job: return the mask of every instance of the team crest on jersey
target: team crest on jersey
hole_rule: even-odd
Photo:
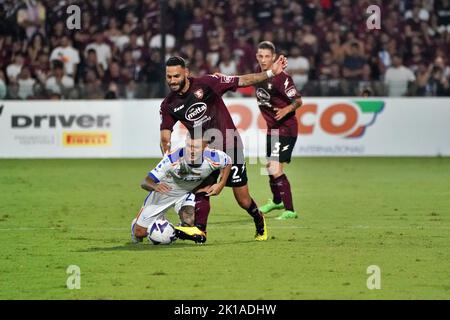
[[[201,89],[198,89],[195,91],[194,92],[195,97],[198,99],[202,99],[204,94],[203,89],[199,88]]]
[[[290,87],[292,88],[289,88],[285,91],[286,95],[290,98],[292,98],[297,95],[297,92],[295,88],[294,87]]]

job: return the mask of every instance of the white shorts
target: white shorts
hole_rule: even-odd
[[[157,192],[151,191],[145,200],[143,205],[138,215],[136,223],[142,227],[148,228],[155,220],[159,218],[163,218],[168,209],[174,207],[175,211],[178,213],[183,206],[191,206],[195,207],[195,194],[189,192],[180,196],[170,196]]]

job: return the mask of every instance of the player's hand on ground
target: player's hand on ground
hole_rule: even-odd
[[[276,60],[272,66],[272,72],[276,75],[280,74],[287,66],[287,58],[282,55],[280,55],[277,60]]]
[[[223,186],[219,184],[215,184],[211,186],[210,186],[207,191],[207,196],[212,196],[219,195],[223,188]]]
[[[276,112],[275,120],[279,121],[285,117],[288,114],[294,111],[293,110],[291,107],[286,107],[284,108],[274,108],[274,109]]]
[[[171,189],[171,187],[167,184],[163,182],[162,182],[158,184],[154,190],[156,191],[154,192],[165,193],[166,193],[170,191]]]

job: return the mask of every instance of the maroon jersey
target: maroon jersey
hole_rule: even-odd
[[[268,134],[275,134],[270,130],[275,129],[279,130],[279,135],[297,137],[298,133],[298,123],[294,112],[290,113],[278,122],[275,118],[276,114],[275,108],[281,109],[291,104],[293,100],[300,97],[300,96],[290,75],[284,72],[270,79],[264,81],[255,85],[257,102],[263,116],[267,123],[268,129]]]
[[[223,101],[222,96],[226,91],[235,91],[238,87],[239,78],[234,76],[227,76],[205,75],[205,76],[194,78],[189,77],[190,85],[188,91],[181,95],[172,91],[163,101],[160,108],[161,121],[160,130],[167,129],[172,130],[176,122],[180,120],[193,137],[198,133],[196,128],[202,128],[201,135],[208,134],[208,139],[212,139],[211,147],[223,150],[231,149],[235,146],[242,146],[242,142],[239,134],[233,122],[230,114]],[[213,131],[207,129],[214,129],[219,131],[224,139],[217,139]],[[236,136],[237,143],[236,145],[234,136]]]

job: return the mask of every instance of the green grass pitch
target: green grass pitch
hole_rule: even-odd
[[[238,207],[229,188],[213,200],[209,224],[208,242],[203,246],[180,240],[170,246],[132,245],[129,239],[129,225],[147,194],[138,185],[157,160],[0,160],[0,299],[300,299],[450,299],[450,158],[297,158],[287,168],[299,217],[292,221],[278,221],[274,219],[279,212],[268,213],[269,241],[261,243],[253,241],[254,227],[247,213]],[[251,194],[260,205],[269,197],[268,177],[258,174],[263,165],[248,165]],[[69,290],[66,285],[67,278],[66,269],[71,264],[81,268],[81,289]],[[368,290],[367,285],[367,267],[375,264],[381,269],[381,289]],[[175,214],[171,212],[168,218],[176,222]]]

